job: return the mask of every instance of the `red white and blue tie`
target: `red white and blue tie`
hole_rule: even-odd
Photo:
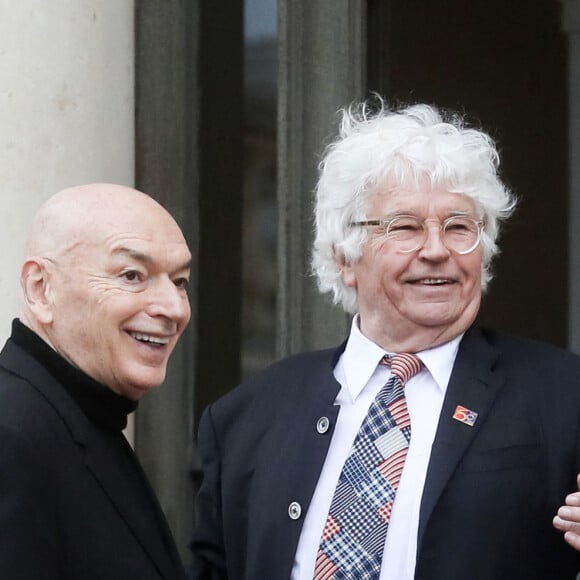
[[[401,476],[411,436],[411,424],[404,393],[404,384],[422,369],[422,363],[415,355],[403,353],[390,358],[384,357],[381,363],[391,366],[392,376],[381,390],[372,404],[360,428],[338,481],[322,536],[315,567],[314,580],[377,580],[379,576],[390,515]]]

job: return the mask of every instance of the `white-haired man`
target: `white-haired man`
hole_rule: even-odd
[[[497,176],[498,154],[487,134],[465,126],[458,116],[445,117],[432,107],[421,105],[390,111],[382,104],[376,113],[365,104],[345,110],[339,138],[330,146],[323,161],[317,191],[313,265],[321,291],[333,293],[334,300],[354,315],[349,338],[337,349],[298,355],[277,363],[207,409],[198,434],[206,475],[197,500],[197,527],[193,543],[197,578],[292,580],[448,580],[467,577],[473,580],[537,580],[573,578],[580,569],[577,536],[569,530],[564,540],[551,521],[569,493],[577,492],[576,475],[580,469],[580,358],[561,350],[474,326],[496,246],[499,222],[511,214],[516,201]],[[578,495],[572,495],[554,523],[561,529],[574,530],[574,516],[566,516]]]

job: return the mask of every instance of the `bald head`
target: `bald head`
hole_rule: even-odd
[[[26,247],[27,257],[44,255],[48,256],[61,255],[74,248],[96,230],[106,228],[128,228],[134,221],[150,219],[152,215],[156,219],[164,219],[172,223],[177,227],[172,217],[161,205],[148,195],[129,187],[112,184],[88,184],[63,190],[49,198],[40,208],[33,219]]]
[[[21,320],[68,361],[113,390],[133,399],[138,399],[145,390],[162,382],[168,358],[190,317],[187,289],[191,256],[182,232],[172,216],[151,197],[132,188],[109,184],[93,184],[66,189],[56,194],[43,204],[33,220],[27,245],[27,255],[20,274],[23,297]]]

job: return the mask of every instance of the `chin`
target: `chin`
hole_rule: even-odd
[[[454,324],[459,317],[443,317],[439,314],[419,316],[415,318],[416,323],[421,326],[431,328],[448,327]]]
[[[142,384],[136,385],[132,385],[125,388],[122,394],[128,399],[136,401],[140,400],[146,393],[157,388],[159,386],[156,382],[155,384],[148,384],[144,385]]]
[[[127,380],[122,394],[127,398],[133,400],[138,400],[148,392],[157,388],[162,384],[165,378],[165,374],[159,375],[145,377],[142,376]]]

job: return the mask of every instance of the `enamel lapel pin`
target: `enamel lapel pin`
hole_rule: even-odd
[[[454,419],[471,427],[473,427],[478,417],[478,413],[458,404],[453,415],[453,419]]]

